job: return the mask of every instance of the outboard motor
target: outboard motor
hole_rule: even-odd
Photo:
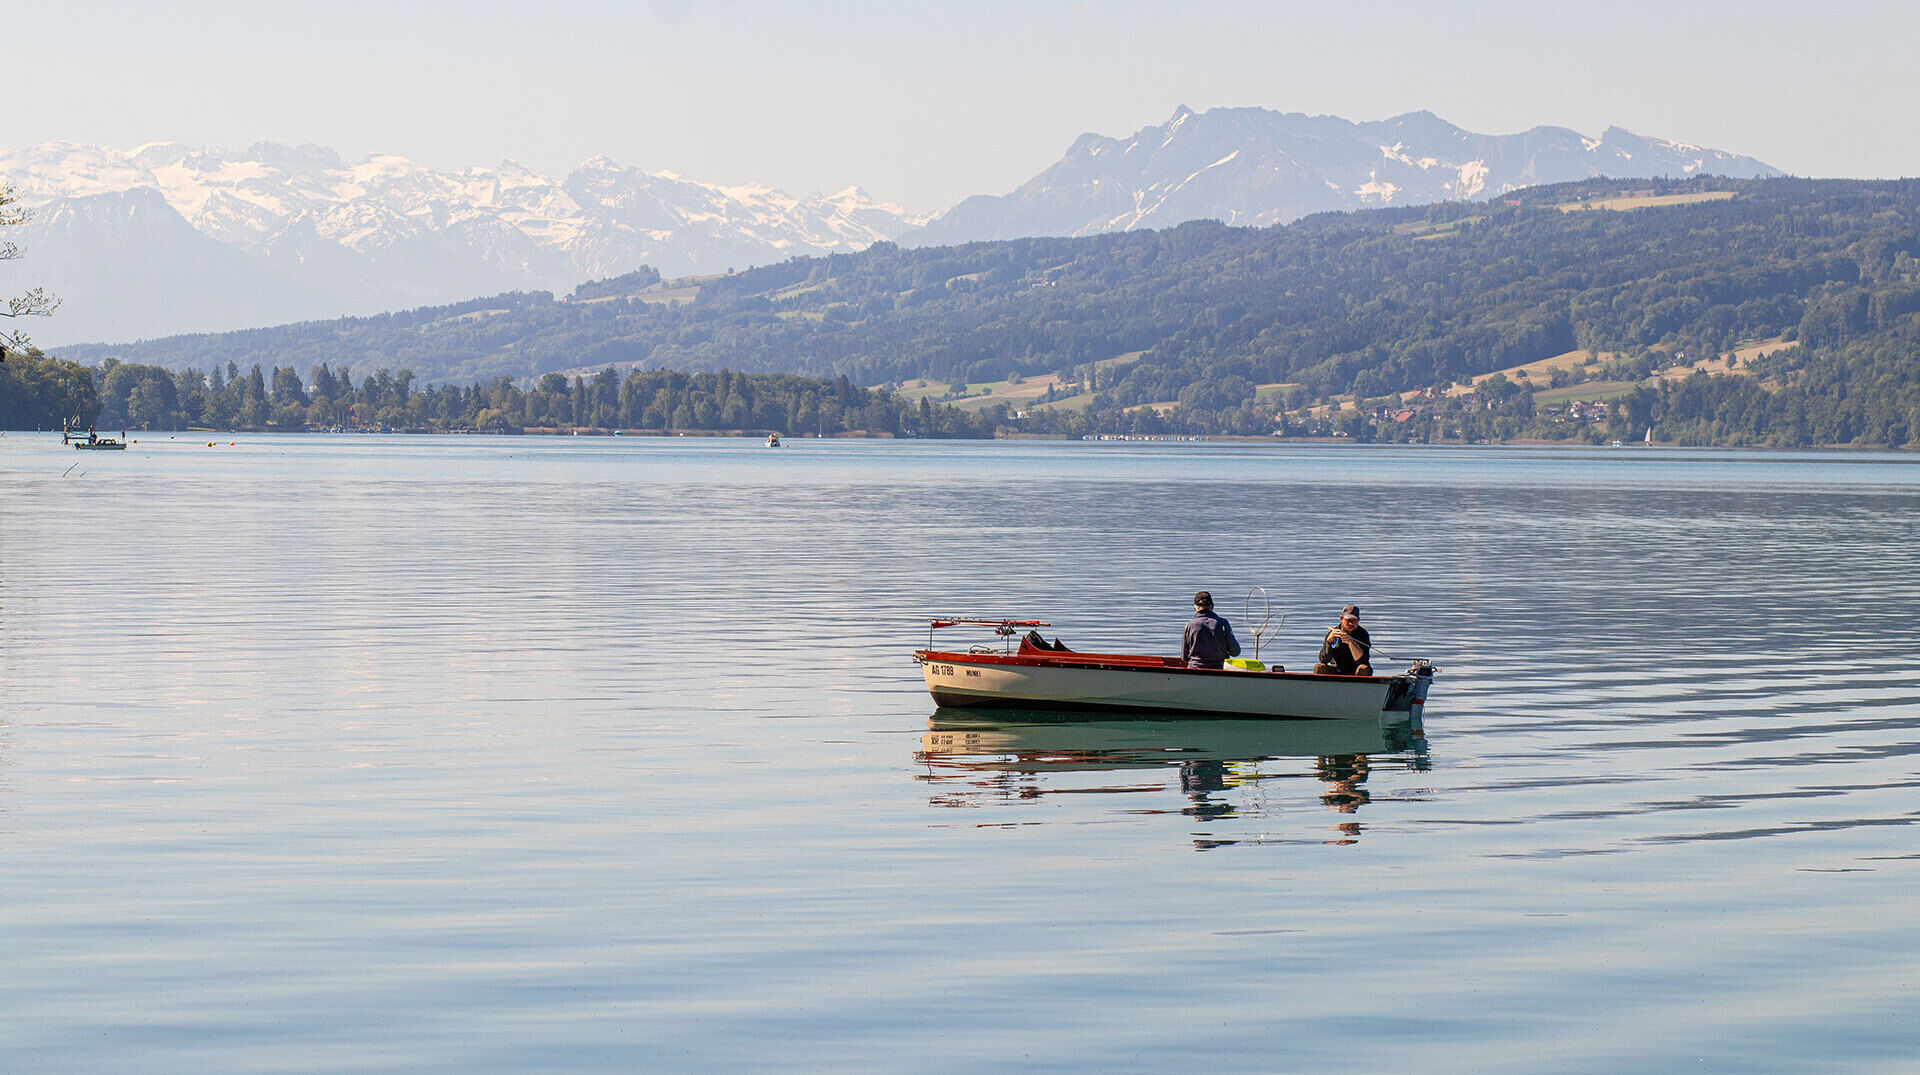
[[[1427,660],[1415,660],[1408,674],[1413,677],[1410,701],[1415,719],[1419,717],[1433,679],[1439,670]]]
[[[1408,673],[1411,677],[1409,712],[1412,734],[1417,741],[1424,741],[1423,708],[1434,677],[1439,670],[1428,661],[1423,659],[1414,661]]]

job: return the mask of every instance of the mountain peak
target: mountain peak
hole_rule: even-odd
[[[241,159],[276,165],[290,170],[321,171],[341,168],[342,162],[337,152],[327,147],[306,143],[295,146],[265,141],[253,143],[243,154],[233,154]]]
[[[548,177],[512,158],[504,158],[494,170],[495,174],[503,178],[509,178],[519,180],[552,183]]]
[[[1428,136],[1448,137],[1468,133],[1429,110],[1418,110],[1394,116],[1380,122],[1380,125],[1402,131]]]
[[[912,241],[927,244],[1046,235],[1085,235],[1142,228],[1162,228],[1201,218],[1254,227],[1283,224],[1313,213],[1459,199],[1490,198],[1521,187],[1608,175],[1626,178],[1713,173],[1739,177],[1779,174],[1758,160],[1611,129],[1598,141],[1564,128],[1539,128],[1516,135],[1478,135],[1423,109],[1368,123],[1257,108],[1215,108],[1199,114],[1182,104],[1164,125],[1144,127],[1125,140],[1089,133],[1077,139],[1065,157],[1006,196],[970,198],[931,221]]]

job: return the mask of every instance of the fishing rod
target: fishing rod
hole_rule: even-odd
[[[1430,660],[1422,657],[1398,656],[1387,652],[1373,645],[1370,640],[1365,643],[1369,659],[1376,656],[1385,660],[1394,662],[1405,661],[1412,663],[1432,665]],[[1334,632],[1329,631],[1322,639],[1323,643]]]
[[[1258,628],[1254,628],[1254,659],[1258,660],[1262,646],[1269,636],[1276,636],[1284,628],[1286,616],[1284,610],[1280,613],[1278,624],[1273,623],[1273,614],[1268,593],[1265,587],[1255,586],[1248,591],[1243,609],[1244,623],[1252,624],[1251,605],[1252,598],[1257,594],[1263,601],[1263,617]],[[1433,662],[1427,658],[1399,656],[1377,649],[1370,640],[1366,643],[1369,658],[1376,656],[1388,661],[1398,662],[1402,661],[1433,667]],[[1323,644],[1327,636],[1323,635]]]

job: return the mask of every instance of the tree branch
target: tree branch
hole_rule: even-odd
[[[21,296],[6,299],[7,310],[0,312],[0,316],[12,318],[27,316],[50,316],[62,301],[57,297],[48,295],[42,288],[35,288]]]

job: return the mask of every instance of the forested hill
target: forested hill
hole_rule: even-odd
[[[1705,180],[1677,183],[1599,181],[1532,189],[1500,201],[1327,215],[1272,229],[1236,229],[1213,223],[1080,239],[1033,239],[907,250],[883,243],[859,254],[803,259],[721,277],[655,283],[643,273],[626,289],[598,285],[566,300],[526,293],[401,314],[61,351],[61,358],[196,367],[349,363],[356,369],[409,369],[429,383],[620,365],[681,370],[783,371],[848,377],[853,383],[978,382],[1060,373],[1060,383],[1086,384],[1083,365],[1137,354],[1137,360],[1104,367],[1093,409],[1179,402],[1187,416],[1241,414],[1236,431],[1273,421],[1259,386],[1284,386],[1292,406],[1347,392],[1365,398],[1427,390],[1582,347],[1629,357],[1721,354],[1743,341],[1798,337],[1795,365],[1872,350],[1876,378],[1893,368],[1920,304],[1920,181]],[[1769,370],[1774,388],[1795,381],[1796,370]]]

